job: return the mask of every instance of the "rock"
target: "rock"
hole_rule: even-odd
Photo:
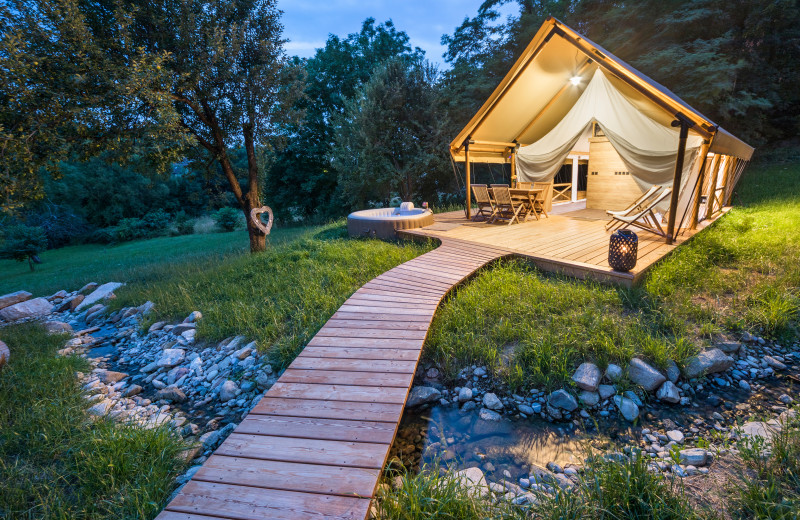
[[[433,367],[429,369],[428,369],[426,373],[426,378],[430,380],[435,380],[439,378],[440,374],[439,370],[437,368]]]
[[[179,403],[186,401],[186,396],[184,392],[179,388],[174,386],[168,386],[156,392],[156,399],[164,399]]]
[[[190,329],[181,333],[180,336],[189,341],[189,342],[194,341],[196,334],[196,330],[194,329]]]
[[[490,489],[485,478],[483,471],[480,468],[474,467],[455,472],[453,476],[454,481],[461,487],[466,489],[469,494],[479,498],[490,494]]]
[[[532,407],[528,405],[524,404],[519,404],[518,407],[519,412],[526,415],[527,416],[531,416],[535,414],[536,413]]]
[[[465,413],[469,412],[473,410],[477,407],[476,403],[473,401],[466,401],[461,408],[461,413]]]
[[[256,383],[259,389],[266,390],[271,385],[271,381],[268,375],[264,373],[259,373],[256,378]]]
[[[548,397],[547,401],[549,405],[555,408],[570,411],[572,411],[578,408],[578,404],[575,398],[564,389],[560,389],[551,393]]]
[[[793,403],[793,399],[787,394],[782,394],[778,399],[780,402],[786,405],[789,405]]]
[[[196,330],[196,324],[192,323],[182,323],[175,326],[169,331],[176,335],[180,335],[184,332],[188,330]]]
[[[2,341],[0,341],[0,369],[9,361],[10,355],[10,351],[7,345]]]
[[[94,282],[90,282],[85,285],[80,289],[79,289],[78,293],[85,294],[89,292],[94,291],[99,285],[100,284]]]
[[[715,346],[725,353],[728,354],[733,354],[738,352],[741,347],[741,343],[737,342],[722,342],[715,345]]]
[[[48,300],[52,302],[52,301],[57,300],[62,300],[67,297],[69,293],[64,290],[60,290],[55,293],[47,297]]]
[[[56,312],[61,312],[74,311],[77,306],[83,301],[85,297],[80,294],[74,296],[65,300],[59,305],[55,309]]]
[[[98,287],[87,296],[85,298],[76,308],[77,312],[94,304],[99,301],[108,297],[112,294],[114,290],[124,285],[125,284],[114,282],[109,282]]]
[[[690,448],[679,451],[679,459],[681,464],[686,465],[691,465],[696,467],[706,465],[708,458],[708,453],[706,450],[699,448]]]
[[[483,367],[479,367],[475,369],[473,373],[476,376],[481,377],[486,375],[487,374],[487,370]]]
[[[666,374],[668,381],[675,383],[677,382],[680,376],[680,370],[675,361],[669,359]]]
[[[571,378],[579,389],[594,393],[597,389],[602,375],[600,370],[594,363],[585,362],[580,365]]]
[[[107,370],[98,371],[98,375],[101,381],[106,384],[113,384],[124,379],[128,377],[127,373],[120,372]]]
[[[8,321],[13,321],[26,318],[43,316],[52,312],[53,306],[47,299],[41,297],[20,302],[6,307],[0,310],[0,319]]]
[[[684,434],[678,430],[671,430],[666,432],[666,435],[669,440],[678,444],[682,444],[685,438]]]
[[[113,404],[110,400],[105,399],[97,403],[92,406],[88,409],[88,414],[95,416],[104,416],[108,413],[111,408]]]
[[[667,402],[674,404],[680,402],[680,395],[678,387],[671,381],[665,381],[658,390],[656,395],[658,399]]]
[[[788,368],[785,364],[771,356],[766,355],[763,359],[769,366],[775,370],[785,370]]]
[[[214,447],[220,439],[221,435],[220,431],[214,430],[215,431],[210,431],[202,435],[199,440],[204,449],[210,449]]]
[[[18,291],[0,296],[0,309],[3,309],[12,305],[23,302],[29,300],[32,296],[32,294],[26,291]]]
[[[719,349],[715,348],[707,350],[692,358],[688,361],[683,371],[686,378],[691,379],[706,375],[725,371],[734,365],[734,359],[723,352]]]
[[[183,321],[183,323],[194,323],[200,319],[202,318],[202,313],[199,311],[194,311],[188,315]]]
[[[47,321],[43,323],[43,326],[49,334],[54,334],[69,333],[73,331],[72,327],[67,323],[59,321],[51,320],[53,321]]]
[[[482,408],[479,412],[479,418],[484,421],[497,422],[501,420],[501,415],[494,411],[490,410],[486,408]]]
[[[638,418],[639,412],[639,407],[635,402],[628,398],[616,395],[613,399],[613,402],[620,412],[620,413],[627,421],[632,422]]]
[[[780,424],[771,424],[767,422],[757,421],[751,421],[742,425],[741,430],[741,435],[744,437],[760,437],[766,440],[770,440],[772,437],[780,428]]]
[[[653,391],[666,381],[666,377],[650,365],[639,358],[633,358],[630,363],[628,369],[629,377],[633,383],[639,385],[649,392]]]
[[[158,367],[164,367],[169,368],[173,367],[182,363],[185,357],[185,350],[181,349],[164,349],[161,356],[156,363]]]
[[[414,407],[438,401],[441,397],[441,393],[438,389],[431,387],[417,386],[412,389],[406,404],[407,407]]]
[[[600,401],[600,394],[597,392],[595,392],[584,390],[578,396],[579,401],[586,406],[591,407],[596,406]]]
[[[739,387],[744,390],[749,391],[751,391],[751,387],[749,383],[746,380],[742,379],[739,382]]]
[[[490,392],[485,394],[482,401],[483,402],[483,406],[492,410],[499,410],[503,408],[503,404],[500,400],[495,394]]]
[[[598,386],[598,390],[601,400],[605,400],[612,396],[617,392],[615,386],[602,384]]]
[[[473,392],[471,388],[463,387],[459,390],[458,397],[458,401],[462,403],[466,402],[471,400],[473,396]]]
[[[236,397],[239,388],[235,382],[230,380],[226,380],[220,389],[219,397],[221,402],[227,402]]]
[[[605,376],[609,381],[614,382],[619,381],[622,377],[623,373],[623,369],[619,365],[613,364],[609,364],[605,372]]]
[[[139,385],[134,384],[127,388],[122,394],[123,397],[132,397],[139,394],[143,391],[143,388]]]

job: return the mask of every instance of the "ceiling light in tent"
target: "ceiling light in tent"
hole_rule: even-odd
[[[577,75],[570,77],[569,82],[574,86],[576,86],[580,84],[581,82],[581,77]]]

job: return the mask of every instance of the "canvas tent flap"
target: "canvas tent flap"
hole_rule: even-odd
[[[723,155],[727,155],[739,158],[748,161],[751,159],[754,152],[754,148],[748,145],[731,134],[722,128],[719,128],[715,134],[711,145],[710,152]]]
[[[623,95],[612,84],[599,67],[584,91],[572,108],[551,131],[533,144],[520,148],[517,154],[517,175],[521,180],[531,182],[548,181],[553,178],[580,137],[593,122],[598,123],[637,181],[644,190],[655,184],[671,184],[675,165],[675,152],[678,148],[679,132],[656,122],[644,115]],[[704,139],[696,134],[690,134],[687,140],[687,150],[684,163],[684,179],[688,179],[698,150]]]

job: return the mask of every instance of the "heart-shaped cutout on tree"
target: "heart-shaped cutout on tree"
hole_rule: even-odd
[[[251,220],[254,226],[267,236],[269,234],[274,221],[273,212],[269,206],[263,206],[259,208],[253,208],[250,213]],[[268,219],[266,225],[261,218],[261,215],[266,213],[268,215]]]

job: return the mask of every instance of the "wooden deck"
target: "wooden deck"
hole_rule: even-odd
[[[607,219],[591,211],[557,214],[509,226],[504,223],[491,224],[466,220],[463,210],[435,215],[435,223],[428,227],[398,232],[407,238],[431,237],[441,240],[459,241],[465,247],[496,247],[530,259],[542,270],[561,273],[579,278],[590,278],[631,287],[640,281],[647,270],[677,247],[712,223],[714,219],[701,222],[697,230],[687,232],[671,245],[667,245],[664,238],[650,232],[635,230],[639,238],[637,266],[628,274],[611,270],[607,261],[609,239],[611,232],[604,230]],[[588,213],[592,218],[580,216]]]
[[[330,319],[247,416],[156,519],[161,520],[364,519],[395,436],[430,323],[441,299],[456,285],[485,264],[512,252],[492,245],[467,244],[445,240],[440,247],[380,275],[355,292]]]

